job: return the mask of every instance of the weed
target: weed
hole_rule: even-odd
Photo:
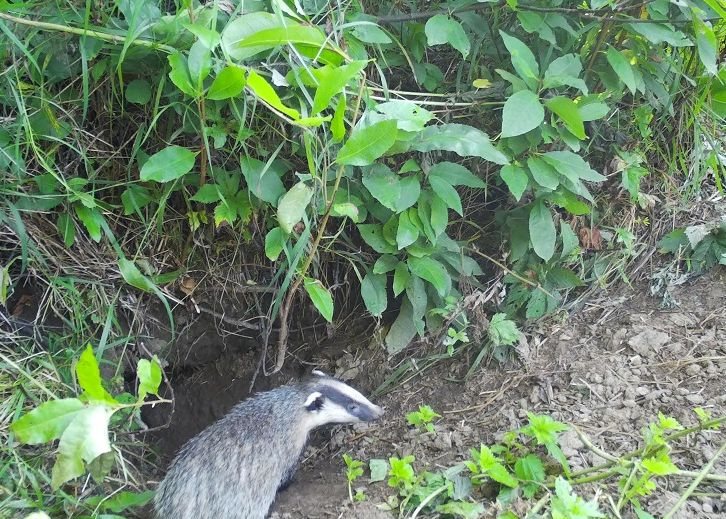
[[[409,424],[421,430],[424,430],[430,434],[435,434],[435,427],[433,423],[431,423],[434,419],[440,417],[430,406],[426,405],[419,406],[419,411],[410,412],[406,414],[406,419]]]

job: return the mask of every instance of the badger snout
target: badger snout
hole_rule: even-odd
[[[378,419],[379,418],[384,415],[384,410],[381,406],[374,405],[373,408],[373,416],[372,420]]]

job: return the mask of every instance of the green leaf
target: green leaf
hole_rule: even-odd
[[[554,88],[562,86],[569,86],[578,89],[586,95],[588,91],[587,86],[583,80],[579,78],[582,71],[582,65],[579,57],[575,54],[566,54],[552,61],[545,72],[543,83],[543,88]]]
[[[384,206],[396,212],[398,202],[401,195],[401,189],[398,175],[393,172],[386,165],[378,163],[363,171],[362,182],[372,196]]]
[[[530,157],[527,161],[527,165],[534,179],[539,185],[548,189],[556,189],[559,185],[559,174],[556,169],[539,157]]]
[[[277,27],[281,24],[295,24],[295,21],[275,14],[259,11],[240,15],[225,25],[221,38],[224,51],[228,55],[234,60],[239,62],[266,50],[270,47],[264,45],[240,47],[238,44],[248,37],[262,30]]]
[[[719,45],[715,34],[709,22],[708,23],[701,21],[695,14],[693,17],[698,52],[701,60],[707,73],[714,75],[718,74],[717,61],[717,57]]]
[[[375,263],[373,268],[373,272],[377,274],[384,274],[393,270],[399,262],[398,258],[392,255],[384,254],[377,259]]]
[[[501,137],[511,137],[524,134],[540,126],[544,119],[544,108],[540,102],[538,97],[535,93],[528,90],[520,90],[509,97],[505,103],[503,109],[502,130]]]
[[[418,177],[415,175],[411,175],[400,179],[399,185],[400,189],[400,196],[395,205],[395,211],[400,212],[414,205],[419,198],[421,189],[420,183]]]
[[[550,211],[541,200],[535,202],[530,211],[529,224],[530,239],[534,250],[537,255],[547,262],[554,254],[556,239],[556,231],[553,219]]]
[[[78,218],[83,224],[92,239],[98,243],[102,237],[101,226],[104,220],[102,215],[97,208],[90,209],[82,204],[74,204],[74,209]]]
[[[125,96],[126,100],[132,103],[143,105],[148,103],[151,98],[151,88],[148,82],[142,79],[135,79],[128,84],[125,91]]]
[[[367,62],[363,60],[358,60],[337,68],[332,69],[323,79],[318,86],[316,90],[311,113],[316,114],[327,108],[330,101],[335,95],[339,94],[352,78],[356,77],[365,67]]]
[[[153,394],[158,396],[158,390],[160,386],[162,378],[162,372],[157,358],[155,357],[150,360],[144,359],[139,359],[137,366],[137,376],[139,380],[138,393],[138,397],[139,401],[143,401],[147,394]]]
[[[168,60],[172,70],[169,72],[169,76],[175,86],[184,93],[192,97],[196,97],[197,93],[191,82],[186,58],[178,50],[168,56]]]
[[[604,102],[592,102],[578,106],[580,117],[583,121],[591,121],[600,119],[606,116],[609,112],[609,107]]]
[[[608,62],[622,82],[623,82],[633,95],[636,93],[637,85],[635,74],[629,60],[620,52],[611,46],[608,49],[606,56]]]
[[[484,188],[486,185],[483,180],[473,174],[465,167],[459,164],[444,161],[433,165],[429,171],[429,178],[433,177],[437,177],[453,186],[457,186],[462,185],[473,188]]]
[[[171,145],[150,156],[141,168],[140,175],[141,180],[146,181],[154,181],[162,183],[170,182],[179,178],[191,171],[195,164],[197,154],[181,146]]]
[[[401,213],[399,217],[396,240],[399,250],[409,246],[417,240],[419,235],[419,228],[412,221],[409,214],[415,213],[415,209],[410,209]]]
[[[111,496],[99,503],[102,510],[117,513],[123,512],[130,508],[143,506],[153,499],[155,491],[148,491],[137,493],[136,492],[122,491]],[[102,514],[98,516],[101,519],[118,519],[115,517],[109,517]],[[92,498],[84,500],[87,505]],[[93,506],[97,506],[93,500]]]
[[[382,225],[378,224],[358,224],[358,228],[362,238],[376,252],[384,254],[395,254],[398,252],[396,247],[388,242],[383,236],[383,232]]]
[[[384,120],[362,129],[354,131],[350,137],[339,151],[337,157],[337,162],[342,165],[365,166],[371,164],[388,150],[394,144],[397,134],[397,125],[395,120]]]
[[[358,24],[353,28],[351,32],[360,41],[371,44],[388,44],[392,42],[391,38],[378,26],[370,22],[357,22]]]
[[[546,475],[544,466],[539,457],[534,454],[529,454],[524,457],[516,460],[515,465],[515,473],[520,480],[536,482],[544,482]]]
[[[58,447],[58,454],[52,472],[51,489],[56,490],[64,483],[85,473],[84,461],[89,463],[99,456],[111,451],[108,435],[108,426],[111,413],[105,405],[94,405],[79,411],[62,433]]]
[[[380,113],[386,115],[388,119],[395,119],[399,130],[410,132],[418,132],[422,131],[427,123],[434,118],[434,114],[411,101],[397,100],[392,100],[376,105],[375,110]],[[404,173],[403,168],[399,173]]]
[[[332,205],[331,212],[331,216],[336,217],[348,217],[355,223],[360,222],[360,213],[358,207],[354,203],[350,202],[344,202],[342,203],[336,203]]]
[[[221,42],[221,38],[218,32],[214,30],[198,24],[183,24],[184,28],[185,28],[194,34],[203,45],[210,50],[213,50]]]
[[[128,284],[148,293],[154,292],[157,288],[150,279],[143,275],[133,261],[129,260],[126,258],[119,258],[118,260],[119,270],[123,278]]]
[[[435,511],[439,514],[443,514],[447,516],[451,516],[460,517],[464,519],[477,519],[484,516],[485,508],[482,503],[465,501],[450,501],[437,505]]]
[[[70,422],[74,419],[78,412],[84,408],[84,404],[76,398],[66,398],[68,399],[52,400],[43,403],[14,422],[9,428],[19,442],[26,444],[42,444],[59,438]]]
[[[129,183],[121,196],[122,204],[124,208],[124,215],[130,215],[140,210],[152,202],[152,196],[149,190],[146,188],[137,184]]]
[[[192,197],[190,197],[190,201],[205,203],[211,203],[218,202],[221,197],[218,185],[214,184],[207,183],[202,185]]]
[[[467,125],[450,123],[431,126],[427,126],[411,143],[412,148],[421,152],[427,152],[439,150],[450,151],[464,157],[476,156],[497,164],[504,165],[509,163],[507,157],[500,151],[492,145],[487,134],[477,129]]]
[[[460,198],[457,192],[450,184],[438,177],[429,177],[429,181],[437,197],[444,201],[448,207],[456,211],[459,215],[463,215],[463,211]]]
[[[245,70],[233,65],[224,68],[217,74],[208,91],[206,97],[212,100],[222,100],[231,98],[240,94],[243,90],[246,83],[245,78]]]
[[[594,171],[582,157],[569,151],[553,151],[542,154],[542,159],[556,169],[558,173],[566,177],[573,182],[580,180],[602,182],[607,178]]]
[[[578,108],[578,105],[568,98],[563,96],[558,96],[549,99],[546,103],[548,109],[559,116],[564,123],[566,128],[579,139],[585,139],[586,137],[583,121]]]
[[[678,30],[673,29],[670,25],[655,23],[635,23],[624,25],[630,32],[637,33],[643,36],[652,43],[656,45],[665,42],[674,47],[686,47],[693,44],[684,33]]]
[[[201,92],[203,82],[210,73],[212,65],[211,52],[202,41],[196,41],[189,50],[188,63],[188,68],[191,80],[197,92]]]
[[[257,48],[271,48],[285,44],[301,44],[308,45],[312,47],[321,48],[325,46],[327,39],[324,33],[320,28],[312,26],[305,26],[298,24],[291,23],[289,25],[260,30],[243,39],[235,45],[239,48],[244,48],[248,47]]]
[[[520,338],[520,333],[515,322],[506,318],[506,314],[502,313],[497,313],[491,318],[488,331],[489,336],[495,346],[506,345],[511,345],[516,343]]]
[[[451,279],[445,267],[438,261],[428,256],[419,258],[413,257],[409,257],[408,264],[411,273],[431,283],[441,297],[445,297],[451,289]]]
[[[393,284],[393,292],[396,297],[405,290],[408,284],[410,278],[410,274],[408,266],[405,262],[401,261],[395,266]]]
[[[388,473],[389,466],[387,461],[383,459],[371,459],[369,462],[370,475],[371,473],[370,479],[371,483],[379,482],[384,481]]]
[[[501,36],[508,51],[510,52],[512,65],[519,76],[530,86],[535,86],[539,75],[539,66],[531,50],[520,40],[499,30],[500,37]]]
[[[521,200],[521,198],[529,183],[529,179],[524,168],[517,165],[506,165],[501,168],[500,175],[503,180],[517,201]]]
[[[265,254],[272,262],[276,261],[284,248],[285,240],[285,234],[280,227],[275,227],[268,232],[265,239]]]
[[[332,139],[334,143],[340,142],[343,138],[345,134],[345,117],[346,103],[345,96],[341,94],[338,99],[334,114],[330,124]]]
[[[361,293],[367,310],[374,316],[380,316],[387,307],[387,276],[383,274],[368,273],[361,282]]]
[[[385,341],[388,354],[393,355],[400,352],[408,345],[417,333],[416,323],[413,317],[413,311],[412,306],[407,297],[404,296],[399,314],[387,333]]]
[[[554,287],[559,290],[565,290],[584,285],[582,280],[573,272],[569,269],[562,267],[554,267],[548,271],[546,278],[548,282],[551,282]],[[569,225],[564,225],[561,227],[569,227]]]
[[[438,238],[445,230],[448,224],[448,209],[446,204],[442,199],[437,196],[432,196],[430,203],[430,224],[436,238]]]
[[[302,181],[296,184],[283,196],[278,205],[277,218],[281,228],[284,232],[289,234],[297,223],[301,220],[314,192]]]
[[[300,112],[283,104],[273,87],[269,84],[265,78],[253,70],[249,70],[247,78],[247,85],[255,94],[258,97],[264,101],[274,109],[287,115],[293,119],[300,119]]]
[[[57,228],[66,246],[67,247],[71,247],[75,240],[75,226],[72,218],[69,213],[61,213],[58,218],[57,223]]]
[[[285,188],[280,178],[281,172],[274,162],[268,164],[247,156],[243,156],[240,160],[240,166],[244,177],[250,191],[258,198],[275,206],[280,198],[285,192]]]
[[[99,401],[103,402],[116,403],[116,400],[107,392],[103,386],[99,367],[90,343],[80,356],[75,369],[78,382],[81,387],[84,391],[84,395],[92,401]]]
[[[444,44],[448,43],[462,54],[464,61],[470,52],[471,44],[468,37],[460,23],[446,15],[439,14],[429,18],[425,26],[425,32],[429,46]]]
[[[313,303],[320,313],[328,322],[332,322],[334,308],[332,296],[326,287],[324,287],[320,281],[312,278],[305,277],[304,282],[304,286]]]

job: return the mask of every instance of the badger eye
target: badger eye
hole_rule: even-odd
[[[354,403],[349,403],[347,406],[347,410],[352,413],[356,413],[358,411],[359,407],[359,405]]]

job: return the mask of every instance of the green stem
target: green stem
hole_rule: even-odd
[[[26,19],[17,17],[0,11],[0,19],[4,19],[12,22],[45,30],[79,35],[80,36],[88,36],[105,41],[115,43],[128,43],[153,49],[162,50],[170,53],[176,50],[174,47],[149,40],[143,39],[135,39],[129,40],[126,36],[111,34],[95,30],[75,27],[59,24]]]

